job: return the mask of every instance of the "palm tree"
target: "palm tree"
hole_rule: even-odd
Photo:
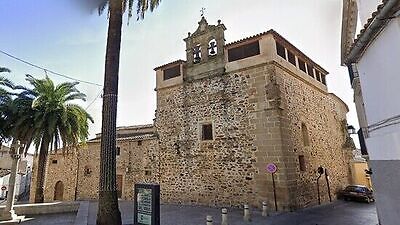
[[[123,13],[128,9],[128,17],[132,17],[132,11],[134,7],[134,0],[100,0],[99,5],[97,5],[99,13],[102,13],[108,4],[109,21],[106,53],[103,98],[102,129],[101,143],[100,164],[99,193],[99,201],[97,217],[97,225],[121,225],[121,215],[118,207],[118,203],[116,185],[116,118],[117,112],[118,82],[119,64],[122,23]],[[136,5],[136,14],[138,19],[143,19],[147,10],[153,11],[159,4],[162,0],[137,0]]]
[[[8,106],[11,100],[11,93],[6,89],[13,88],[13,85],[14,86],[12,82],[5,78],[0,76],[0,149],[1,147],[3,142],[9,139],[9,129],[7,129],[7,116],[6,111],[7,113]],[[11,72],[8,68],[0,67],[0,73],[3,72]]]
[[[35,202],[43,202],[44,198],[43,189],[44,191],[44,180],[46,172],[46,162],[49,151],[56,150],[62,146],[63,151],[68,150],[77,146],[79,142],[85,142],[88,136],[88,120],[93,122],[92,118],[83,108],[70,102],[76,100],[81,100],[85,101],[86,96],[77,90],[76,86],[79,82],[67,82],[56,85],[47,77],[44,79],[36,79],[28,74],[26,80],[34,87],[31,89],[20,86],[14,87],[21,91],[14,100],[11,108],[14,119],[11,120],[13,137],[18,139],[25,144],[25,149],[28,149],[29,145],[33,142],[39,154],[36,190],[35,195]]]

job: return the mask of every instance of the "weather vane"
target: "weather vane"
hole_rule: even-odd
[[[205,12],[206,8],[202,7],[201,11],[200,9],[201,15],[201,17],[204,17]]]

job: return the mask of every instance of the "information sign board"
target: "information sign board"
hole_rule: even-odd
[[[160,186],[157,184],[135,184],[134,191],[135,200],[134,203],[134,225],[160,225]]]

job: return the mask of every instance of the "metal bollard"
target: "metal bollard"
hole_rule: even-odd
[[[244,218],[243,216],[244,221],[248,222],[251,221],[250,216],[250,212],[249,207],[248,205],[244,205]]]
[[[267,203],[266,202],[262,202],[262,216],[264,217],[268,216],[267,207]]]
[[[227,210],[228,209],[224,208],[222,210],[222,218],[221,225],[228,225],[228,219]]]
[[[212,217],[213,216],[207,215],[206,220],[206,225],[213,225],[213,221]]]

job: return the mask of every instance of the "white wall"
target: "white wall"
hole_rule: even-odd
[[[377,122],[400,114],[400,40],[400,18],[392,20],[388,25],[369,47],[357,64],[360,76],[361,85],[365,103],[366,118],[367,117],[369,126]],[[400,124],[395,125],[370,132],[370,137],[366,140],[370,155],[371,160],[400,160]]]

